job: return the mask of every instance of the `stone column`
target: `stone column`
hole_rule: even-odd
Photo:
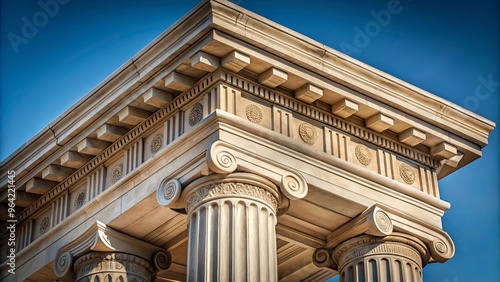
[[[348,240],[342,243],[335,248],[332,255],[334,263],[337,264],[341,282],[379,282],[383,281],[400,282],[421,282],[423,262],[427,261],[429,257],[426,247],[421,241],[413,237],[403,234],[393,233],[393,235],[382,237],[378,237],[370,235],[362,235]]]
[[[279,196],[277,187],[271,182],[262,177],[246,173],[235,173],[227,175],[216,174],[201,178],[190,184],[183,192],[181,198],[188,212],[189,224],[188,269],[187,281],[193,282],[198,281],[278,281],[277,270],[276,237],[275,226],[277,222],[276,211],[279,205]]]
[[[133,281],[148,282],[153,281],[156,273],[155,269],[151,266],[149,262],[137,256],[124,253],[102,252],[92,252],[82,256],[75,261],[74,266],[76,274],[75,282],[100,281]]]

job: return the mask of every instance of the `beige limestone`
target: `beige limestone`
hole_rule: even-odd
[[[438,180],[479,157],[494,124],[444,100],[357,61],[226,1],[213,0],[201,3],[29,142],[2,164],[0,200],[6,204],[8,180],[4,168],[17,170],[17,205],[22,208],[17,214],[19,245],[16,260],[19,276],[6,276],[6,263],[1,266],[0,279],[7,281],[35,281],[74,280],[73,267],[92,270],[79,278],[103,278],[111,272],[109,265],[128,264],[127,259],[117,258],[118,253],[153,263],[131,266],[157,271],[157,280],[200,281],[212,277],[223,279],[230,269],[241,280],[324,281],[340,272],[342,281],[376,280],[369,273],[406,281],[410,277],[420,282],[422,267],[429,262],[444,262],[454,256],[454,243],[443,229],[441,218],[451,205],[440,199]],[[81,258],[93,256],[97,261],[74,263]],[[446,107],[449,116],[436,111]],[[5,252],[6,241],[2,241],[0,252]],[[243,247],[235,252],[228,244]],[[357,276],[361,268],[369,272]],[[101,273],[93,267],[105,267]]]

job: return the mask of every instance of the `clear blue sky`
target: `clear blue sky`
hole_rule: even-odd
[[[400,0],[400,4],[391,10],[391,19],[384,18],[379,30],[373,24],[379,11],[388,10],[388,3],[396,0],[350,1],[291,1],[277,0],[273,1],[233,0],[244,7],[340,51],[346,52],[355,58],[459,105],[466,107],[499,124],[500,62],[500,46],[499,1],[460,1]],[[164,0],[118,1],[59,0],[59,9],[44,17],[38,1],[2,0],[1,4],[0,159],[4,159],[41,129],[84,95],[196,4],[197,0],[171,1]],[[452,204],[452,209],[446,213],[443,220],[444,228],[456,242],[456,256],[445,264],[433,264],[424,268],[424,280],[441,282],[500,281],[499,240],[499,129],[491,133],[490,144],[484,150],[484,157],[472,164],[440,181],[441,197]],[[365,41],[356,40],[357,30],[364,30],[368,25],[370,34]],[[27,21],[38,25],[35,30],[23,29]],[[491,82],[484,86],[484,80]]]

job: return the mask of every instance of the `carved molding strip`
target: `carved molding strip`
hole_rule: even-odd
[[[217,199],[225,197],[240,197],[244,196],[257,199],[270,205],[275,212],[278,207],[278,199],[272,194],[264,189],[254,185],[246,183],[232,182],[227,182],[225,183],[220,183],[203,186],[197,189],[186,198],[186,211],[191,212],[194,206],[197,206],[201,202],[213,199]]]
[[[410,159],[435,169],[439,167],[440,163],[427,154],[418,151],[410,147],[393,140],[387,138],[381,135],[370,131],[365,128],[346,122],[338,118],[331,114],[284,95],[255,83],[233,74],[222,72],[222,79],[223,81],[233,86],[238,87],[249,93],[283,107],[291,110],[302,115],[321,122],[354,136],[367,141],[381,147],[397,153]]]
[[[264,177],[250,173],[234,173],[232,174],[214,174],[197,179],[188,185],[182,192],[181,199],[183,206],[189,214],[198,206],[208,201],[226,198],[243,198],[255,200],[268,205],[275,213],[281,202],[280,195],[275,184]]]

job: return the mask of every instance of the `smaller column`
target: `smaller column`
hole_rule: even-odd
[[[151,266],[149,262],[137,256],[124,253],[100,252],[92,252],[82,256],[75,261],[74,266],[76,274],[75,282],[100,281],[133,281],[148,282],[153,281],[156,274],[155,269]]]
[[[378,237],[370,235],[362,235],[343,242],[334,249],[332,255],[334,263],[338,265],[338,268],[341,282],[378,282],[382,281],[401,282],[422,282],[422,273],[423,261],[427,261],[429,257],[425,244],[416,238],[403,234],[393,233],[393,235],[382,237]]]

